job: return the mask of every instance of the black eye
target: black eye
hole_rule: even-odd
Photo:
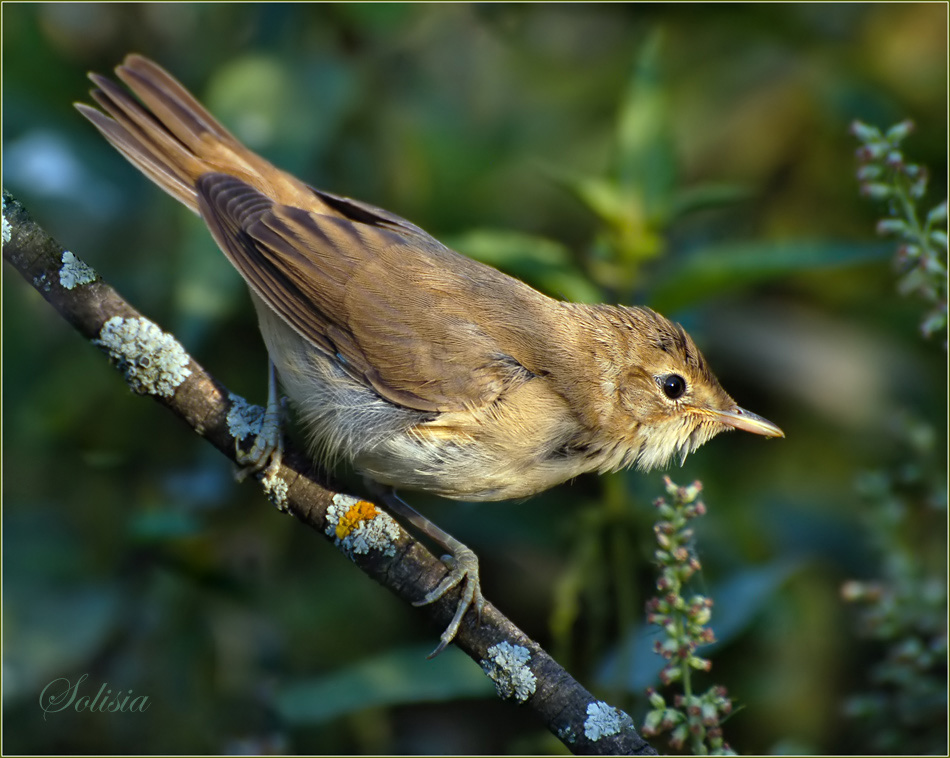
[[[676,374],[670,374],[663,378],[662,383],[662,388],[665,395],[671,400],[675,400],[681,397],[686,392],[686,381],[680,376]]]

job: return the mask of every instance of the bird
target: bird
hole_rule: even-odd
[[[278,466],[282,447],[278,385],[289,399],[315,462],[328,467],[347,462],[378,488],[386,505],[446,550],[447,575],[416,604],[433,603],[461,584],[459,604],[433,655],[450,645],[470,607],[480,618],[484,604],[476,553],[407,504],[397,492],[416,490],[464,501],[520,500],[589,472],[605,473],[631,467],[648,471],[685,457],[722,431],[740,430],[767,437],[784,437],[779,426],[739,406],[722,388],[693,339],[678,325],[645,306],[570,303],[549,297],[517,279],[456,252],[400,216],[364,202],[314,188],[245,147],[170,73],[143,55],[129,54],[115,70],[119,82],[91,72],[93,105],[74,105],[128,161],[166,192],[202,218],[218,246],[248,285],[269,359],[268,419],[253,449],[238,460],[253,470]]]

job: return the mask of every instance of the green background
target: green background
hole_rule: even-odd
[[[466,254],[482,258],[558,298],[651,304],[686,326],[736,401],[782,426],[788,438],[777,442],[740,434],[718,437],[669,473],[678,483],[702,479],[709,513],[697,526],[697,550],[705,569],[695,589],[713,596],[713,670],[696,684],[724,683],[742,709],[725,724],[726,740],[741,753],[945,752],[946,695],[898,724],[896,738],[843,714],[847,697],[873,689],[870,672],[887,648],[863,635],[858,612],[839,598],[844,580],[877,576],[889,565],[868,524],[867,471],[916,472],[928,486],[908,489],[895,539],[921,577],[935,577],[938,602],[946,595],[946,356],[943,336],[926,342],[917,331],[925,306],[896,292],[892,244],[873,235],[883,209],[858,195],[850,122],[857,117],[884,127],[908,117],[918,124],[904,151],[934,176],[925,209],[946,197],[947,9],[945,4],[664,5],[86,4],[3,4],[3,180],[47,230],[165,329],[233,391],[262,403],[266,360],[244,286],[197,220],[126,164],[70,106],[87,98],[86,70],[108,73],[129,51],[149,55],[177,75],[246,144],[312,184],[393,210]],[[5,753],[552,753],[565,749],[528,714],[498,700],[477,666],[452,648],[434,663],[423,659],[441,631],[362,575],[321,537],[277,513],[253,485],[233,483],[230,464],[156,405],[132,394],[101,354],[71,331],[27,284],[5,266],[3,286],[3,748]],[[554,654],[580,682],[642,723],[646,688],[659,668],[641,610],[654,585],[651,501],[662,492],[661,473],[585,477],[524,503],[467,505],[414,496],[412,502],[480,555],[487,598]],[[93,695],[100,684],[150,698],[145,714],[42,713],[38,695],[49,681],[85,674]],[[916,447],[902,433],[912,418]]]

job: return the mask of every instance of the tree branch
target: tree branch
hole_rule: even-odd
[[[90,268],[51,238],[7,191],[3,190],[3,256],[79,332],[105,351],[123,372],[133,391],[152,396],[233,461],[237,442],[251,438],[263,411],[233,395],[183,350],[178,342],[140,314]],[[652,747],[637,734],[630,716],[597,700],[542,649],[488,602],[479,625],[471,612],[467,614],[454,642],[481,666],[495,683],[501,697],[512,700],[536,714],[573,753],[593,755],[656,755]],[[444,577],[447,568],[387,514],[369,503],[333,490],[304,453],[287,445],[280,469],[272,476],[258,476],[273,503],[336,544],[367,574],[407,602],[420,599]],[[437,602],[421,609],[436,625],[446,626],[453,614],[460,590],[454,589]]]

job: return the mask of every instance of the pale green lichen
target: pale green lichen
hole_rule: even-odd
[[[537,679],[528,666],[531,659],[531,652],[526,648],[503,641],[488,648],[488,658],[480,661],[481,667],[495,684],[497,692],[502,699],[514,698],[519,702],[524,702],[536,691]]]
[[[572,744],[576,741],[577,737],[573,727],[569,724],[565,724],[557,729],[557,737],[567,744]]]
[[[272,503],[276,506],[279,511],[288,512],[289,510],[287,499],[289,487],[286,481],[277,475],[276,471],[269,472],[260,480],[266,494]]]
[[[192,372],[188,367],[189,357],[180,344],[170,335],[162,331],[158,326],[144,318],[132,318],[112,317],[102,328],[98,339],[92,343],[103,347],[123,373],[132,390],[139,394],[151,394],[167,397],[173,396],[176,390]]]
[[[231,406],[226,418],[226,422],[230,433],[235,440],[239,441],[249,436],[256,436],[260,432],[265,411],[261,406],[253,405],[242,397],[231,393],[229,397]]]
[[[62,255],[62,266],[59,272],[60,285],[69,291],[75,287],[93,282],[98,277],[93,268],[89,266],[78,258],[70,251],[64,251]]]
[[[625,723],[631,721],[629,716],[618,709],[613,707],[602,701],[597,701],[587,705],[587,717],[584,723],[584,733],[588,740],[597,741],[604,737],[620,733]]]

